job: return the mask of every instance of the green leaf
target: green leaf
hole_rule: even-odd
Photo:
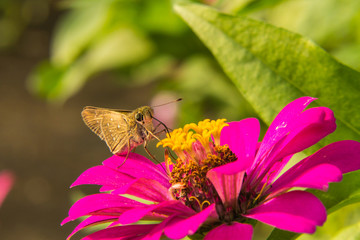
[[[136,63],[144,59],[150,55],[153,51],[151,42],[144,36],[140,32],[133,28],[129,27],[123,27],[119,26],[118,28],[105,36],[95,43],[92,47],[86,54],[82,60],[86,62],[86,66],[91,68],[94,72],[102,70],[126,65]]]
[[[138,23],[140,28],[150,32],[160,33],[172,35],[180,35],[187,28],[185,24],[181,20],[172,10],[171,1],[167,0],[145,1],[140,1],[141,6],[139,16],[136,20],[136,23]]]
[[[356,203],[360,203],[360,170],[354,172],[348,173],[343,176],[343,180],[339,183],[331,183],[327,192],[316,190],[307,190],[316,195],[320,199],[327,209],[328,214],[329,214],[345,206]]]
[[[104,27],[108,17],[108,7],[103,4],[95,4],[92,6],[88,6],[84,8],[75,9],[69,12],[65,17],[61,19],[60,24],[58,25],[52,46],[52,61],[55,65],[62,66],[72,63],[91,42],[98,34],[100,30]]]
[[[354,0],[345,0],[341,1],[335,0],[328,0],[326,1],[289,1],[285,2],[274,9],[266,12],[266,19],[274,25],[283,27],[292,31],[297,32],[314,40],[320,45],[332,52],[343,45],[358,43],[359,26],[360,22],[359,21],[360,1]],[[358,55],[356,51],[354,54]]]
[[[50,94],[55,89],[61,84],[61,80],[63,77],[67,69],[65,68],[60,68],[56,67],[49,62],[48,61],[44,61],[36,67],[30,75],[28,79],[27,84],[29,91],[41,98],[52,100]]]
[[[223,1],[219,1],[216,5],[219,10],[229,13],[246,14],[250,12],[257,11],[265,8],[269,8],[279,4],[286,0],[221,0]]]
[[[241,14],[247,13],[258,10],[267,8],[272,7],[286,0],[250,0],[248,4],[243,7],[238,13]]]
[[[143,36],[135,30],[129,27],[121,27],[111,32],[94,42],[92,47],[74,62],[70,66],[64,67],[59,67],[55,64],[50,64],[42,65],[31,74],[29,78],[29,84],[31,89],[34,93],[54,102],[60,103],[66,100],[78,91],[86,82],[91,76],[97,72],[117,67],[121,67],[140,62],[152,53],[153,48],[150,42]]]
[[[221,1],[217,1],[214,6],[221,11],[228,13],[235,13],[242,9],[252,2],[252,0],[219,0]]]
[[[271,234],[267,239],[268,240],[289,240],[296,239],[300,234],[295,233],[293,232],[285,231],[277,229],[274,229]]]
[[[352,225],[346,228],[345,228],[334,237],[333,240],[341,240],[345,239],[350,240],[356,240],[360,239],[360,222],[357,223]]]
[[[334,212],[328,215],[328,218],[323,227],[319,227],[315,233],[310,235],[306,234],[301,235],[297,240],[340,240],[344,239],[348,240],[351,239],[356,240],[354,239],[359,239],[360,227],[359,229],[360,219],[360,203],[356,204],[353,204],[343,208],[339,211]]]
[[[348,44],[344,45],[333,52],[333,55],[338,59],[339,59],[346,64],[353,67],[358,70],[360,69],[360,55],[358,54],[360,51],[360,43],[355,43],[357,44]]]
[[[360,140],[360,84],[360,74],[346,66],[338,62],[322,49],[311,41],[299,35],[266,23],[239,16],[232,16],[221,13],[212,8],[198,4],[179,1],[174,5],[175,10],[193,30],[218,60],[225,72],[266,123],[270,124],[278,112],[288,103],[301,96],[311,96],[319,98],[313,105],[329,106],[335,113],[337,120],[338,128],[336,132],[326,139],[326,143],[346,138],[349,139]]]
[[[54,65],[61,66],[72,64],[78,58],[95,44],[102,39],[108,37],[107,35],[126,25],[130,25],[133,26],[134,19],[137,19],[136,4],[134,1],[119,0],[91,1],[75,0],[64,5],[71,8],[65,16],[61,18],[57,27],[53,41],[52,48],[52,53],[51,60]]]
[[[198,4],[181,1],[177,1],[174,6],[175,10],[193,30],[210,50],[238,89],[252,105],[266,123],[270,124],[279,111],[288,103],[302,96],[311,96],[319,98],[313,105],[329,106],[334,112],[337,119],[338,130],[327,138],[322,144],[344,139],[360,140],[360,73],[338,62],[322,49],[311,41],[298,34],[258,21],[244,17],[227,15],[219,12],[212,8]],[[315,194],[320,197],[328,208],[332,211],[359,201],[359,195],[353,193],[359,185],[351,186],[351,180],[359,179],[359,172],[349,174],[344,178],[344,182],[335,184],[336,188],[345,190],[344,194],[338,194],[337,190],[329,191],[329,193],[316,192]],[[277,230],[270,235],[269,239],[294,239],[298,234]],[[349,175],[350,181],[345,181]]]

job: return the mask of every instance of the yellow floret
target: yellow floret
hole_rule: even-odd
[[[168,147],[175,151],[186,151],[190,152],[192,150],[191,146],[196,140],[200,141],[203,146],[207,149],[210,141],[211,141],[211,136],[213,136],[216,145],[219,145],[219,140],[221,131],[223,127],[228,126],[226,119],[222,119],[214,120],[204,119],[206,120],[201,121],[197,124],[193,123],[187,124],[182,128],[175,129],[172,133],[168,134],[166,138],[160,141],[157,146],[163,145],[163,147]]]

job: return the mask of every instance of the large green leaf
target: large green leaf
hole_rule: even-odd
[[[288,103],[301,96],[311,96],[319,98],[312,106],[316,104],[329,107],[334,111],[337,119],[338,128],[336,132],[327,138],[327,143],[342,139],[351,139],[360,140],[360,90],[360,73],[338,62],[316,44],[300,35],[262,22],[239,16],[232,16],[221,13],[212,8],[198,4],[179,1],[174,6],[175,10],[193,30],[210,50],[220,63],[227,75],[231,78],[238,89],[252,105],[266,123],[270,123],[281,109]]]
[[[345,228],[334,237],[333,236],[333,240],[341,240],[345,239],[350,240],[356,240],[360,239],[360,222],[357,223],[352,225],[346,228]]]
[[[341,211],[337,211],[332,213],[328,215],[327,221],[325,222],[324,226],[318,228],[316,232],[310,235],[306,234],[301,235],[298,239],[301,240],[336,240],[347,239],[345,240],[354,239],[359,239],[360,235],[360,203],[352,204],[345,207],[341,208]]]
[[[327,213],[331,213],[347,205],[360,202],[360,179],[359,177],[360,173],[360,169],[359,171],[348,173],[344,175],[343,180],[339,183],[332,183],[330,184],[328,192],[325,192],[317,190],[308,190],[318,196],[324,204],[327,209]]]
[[[276,5],[286,0],[221,0],[223,1],[218,1],[215,5],[216,7],[222,11],[229,13],[247,14],[247,13],[260,10],[262,9],[271,7]]]
[[[312,106],[317,105],[330,107],[334,112],[337,119],[338,130],[326,139],[322,144],[344,139],[351,139],[360,140],[360,74],[338,62],[322,49],[311,41],[298,34],[258,21],[243,17],[226,15],[206,6],[182,1],[177,1],[174,6],[175,10],[194,31],[215,56],[227,75],[231,78],[237,88],[252,105],[266,123],[269,125],[278,112],[288,103],[301,96],[311,96],[319,98]],[[333,190],[328,193],[315,192],[325,203],[330,212],[350,204],[360,201],[358,194],[353,194],[359,185],[351,185],[348,180],[341,183],[334,184]],[[297,234],[275,230],[269,239],[293,239]],[[349,174],[353,180],[359,179],[359,172]],[[337,194],[339,189],[347,189],[345,194]]]

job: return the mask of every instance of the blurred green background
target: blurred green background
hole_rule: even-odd
[[[105,0],[101,1],[89,0],[58,1],[52,0],[0,0],[0,7],[0,169],[12,170],[16,176],[16,183],[0,210],[0,239],[10,240],[27,239],[32,240],[65,239],[75,225],[70,224],[60,227],[60,223],[66,216],[71,203],[71,196],[76,190],[69,190],[70,185],[80,173],[110,156],[108,149],[98,138],[89,131],[80,118],[80,112],[84,106],[89,105],[113,108],[131,109],[154,102],[163,102],[180,97],[184,100],[172,107],[178,112],[172,113],[159,109],[159,113],[172,120],[175,114],[175,122],[168,124],[173,127],[206,118],[224,118],[236,120],[256,114],[227,77],[203,44],[171,9],[171,0]],[[360,0],[323,0],[319,1],[303,0],[223,0],[203,2],[231,14],[247,15],[299,33],[313,40],[340,61],[360,71]]]

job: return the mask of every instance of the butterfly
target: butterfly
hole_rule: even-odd
[[[140,107],[132,111],[124,110],[115,110],[88,106],[83,109],[81,115],[86,125],[103,140],[104,140],[112,153],[118,155],[126,155],[134,148],[143,144],[146,146],[151,138],[154,137],[153,130],[154,132],[153,119],[154,112],[151,107],[147,106]]]
[[[146,147],[150,140],[154,138],[158,139],[157,135],[165,130],[155,132],[159,125],[163,125],[166,132],[170,132],[169,131],[165,124],[154,117],[154,111],[152,107],[148,106],[142,106],[132,111],[128,110],[120,110],[86,106],[81,113],[83,120],[88,127],[106,143],[112,153],[116,155],[125,155],[127,160],[129,152],[138,146],[143,145],[147,153],[154,159],[155,159]],[[159,124],[155,128],[153,124],[153,119],[159,122]],[[156,107],[166,105],[164,104],[154,106]],[[174,101],[179,101],[182,99],[178,99]]]

